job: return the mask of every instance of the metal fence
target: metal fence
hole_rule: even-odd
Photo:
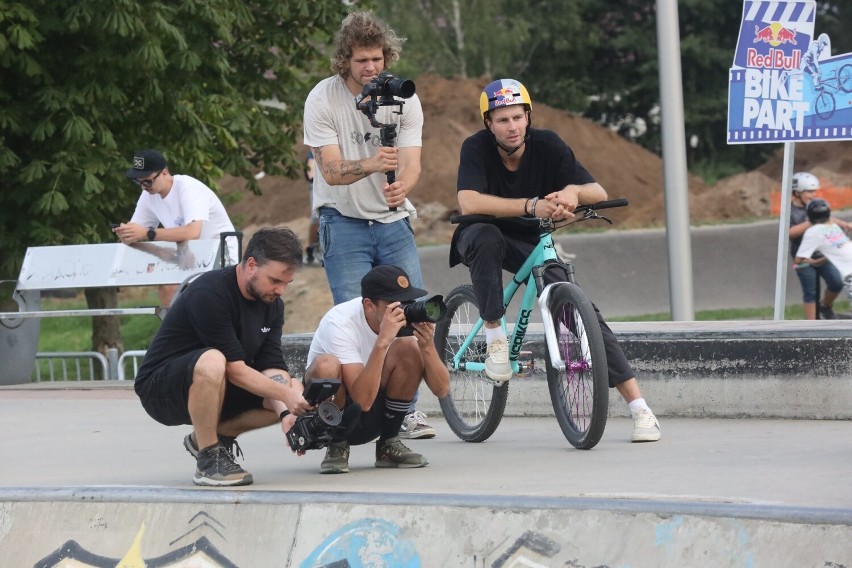
[[[37,353],[35,367],[33,373],[33,381],[40,382],[98,380],[133,380],[138,371],[139,365],[146,352],[142,350],[129,350],[119,356],[118,349],[109,349],[106,356],[98,352],[91,351],[83,352],[65,352]]]

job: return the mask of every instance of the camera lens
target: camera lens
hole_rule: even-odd
[[[440,320],[446,312],[446,306],[441,295],[436,295],[421,300],[413,301],[402,306],[408,323],[428,321],[434,323]]]
[[[409,98],[415,94],[415,84],[412,80],[408,80],[399,78],[392,78],[387,81],[386,86],[386,92],[392,95],[404,98]]]

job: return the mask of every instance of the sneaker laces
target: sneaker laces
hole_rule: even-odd
[[[417,410],[411,413],[406,416],[406,422],[412,422],[417,425],[417,424],[422,425],[427,425],[426,420],[426,414],[421,411]]]
[[[233,454],[225,446],[221,446],[216,453],[216,465],[219,472],[225,475],[228,475],[234,473],[244,473],[244,471],[236,462]]]
[[[634,418],[635,426],[639,428],[648,429],[652,429],[655,425],[655,418],[652,412],[646,409],[641,409],[635,412]]]
[[[329,444],[327,453],[325,459],[346,459],[348,451],[348,442],[342,442],[338,443],[337,442]]]
[[[242,450],[240,446],[235,437],[223,436],[219,436],[220,442],[225,450],[231,455],[234,460],[238,458],[244,459],[244,455]]]
[[[491,344],[488,345],[487,350],[488,357],[496,364],[503,364],[508,363],[508,356],[509,352],[508,347],[508,340],[504,338],[494,340]]]

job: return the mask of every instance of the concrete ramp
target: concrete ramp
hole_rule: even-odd
[[[827,567],[852,566],[852,544],[849,539],[852,516],[848,510],[648,500],[437,495],[433,494],[382,494],[319,492],[217,491],[146,488],[26,489],[0,489],[0,556],[3,566],[246,567],[286,566],[311,567],[530,567],[800,566]]]

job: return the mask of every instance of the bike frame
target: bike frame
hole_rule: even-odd
[[[551,234],[547,233],[540,235],[540,240],[521,267],[506,286],[503,292],[504,315],[501,319],[501,325],[509,340],[510,346],[509,359],[514,374],[518,374],[521,369],[518,361],[539,291],[535,283],[536,273],[535,268],[543,265],[549,261],[559,261]],[[484,324],[484,320],[479,318],[467,335],[464,341],[453,357],[452,370],[483,371],[486,366],[481,362],[462,362],[461,359]],[[505,312],[522,283],[527,283],[511,336],[508,332]],[[573,282],[573,265],[566,261],[561,261],[562,265],[568,268],[567,275],[569,282]]]

